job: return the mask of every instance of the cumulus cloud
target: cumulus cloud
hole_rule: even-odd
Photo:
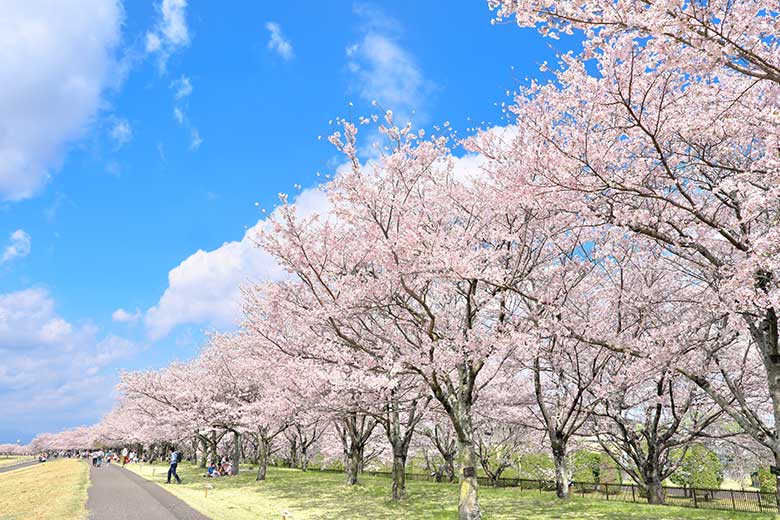
[[[249,281],[279,279],[285,276],[284,270],[278,266],[272,256],[257,247],[252,240],[258,230],[268,224],[264,218],[246,232],[242,240],[229,242],[212,251],[198,250],[169,272],[167,287],[157,304],[146,311],[144,321],[150,338],[157,339],[164,337],[176,326],[188,323],[205,323],[218,328],[237,326],[241,318],[241,303],[240,284]],[[306,189],[295,200],[296,208],[301,215],[326,212],[328,205],[325,195],[319,189]]]
[[[290,61],[294,56],[294,52],[290,40],[285,38],[279,24],[275,22],[268,22],[264,25],[270,34],[267,46],[268,48],[275,52],[284,59]]]
[[[46,289],[35,288],[0,295],[0,360],[0,390],[3,396],[3,422],[14,424],[19,430],[34,431],[37,418],[64,414],[68,417],[87,416],[94,421],[110,407],[113,379],[100,372],[109,365],[136,353],[139,347],[126,339],[112,335],[101,337],[97,328],[89,324],[77,325],[66,320],[56,312],[54,300]]]
[[[138,321],[141,317],[141,311],[137,309],[135,312],[130,312],[122,308],[119,308],[112,313],[112,319],[114,322],[125,323],[130,323]]]
[[[284,279],[288,274],[279,266],[271,255],[256,246],[254,238],[259,230],[267,229],[271,218],[260,220],[246,232],[241,240],[229,242],[212,251],[198,250],[170,271],[168,275],[168,285],[157,304],[146,311],[143,317],[148,336],[154,341],[166,336],[177,326],[187,324],[206,324],[214,328],[228,328],[238,326],[242,317],[240,284],[247,282],[255,282]],[[324,192],[317,188],[309,188],[302,191],[293,201],[298,215],[302,217],[317,214],[324,215],[330,213],[330,205]],[[462,157],[454,157],[454,175],[465,183],[484,177],[485,157],[474,154],[469,154]],[[336,175],[351,168],[350,164],[343,163],[335,168]]]
[[[158,55],[158,64],[160,72],[165,72],[169,57],[176,51],[189,45],[190,37],[186,19],[187,0],[163,0],[157,7],[159,18],[154,29],[147,32],[146,39],[146,53]]]
[[[31,235],[20,229],[11,233],[9,240],[9,244],[5,249],[2,256],[2,264],[18,257],[23,257],[29,255],[31,251]]]
[[[403,48],[399,41],[400,25],[375,6],[360,4],[354,8],[364,30],[362,39],[346,48],[347,67],[352,76],[351,87],[363,99],[370,102],[376,101],[384,108],[393,110],[402,119],[408,119],[413,111],[419,113],[424,104],[426,97],[432,89],[432,83],[425,78],[413,55]]]
[[[0,19],[0,148],[0,200],[19,200],[28,198],[40,191],[51,175],[61,164],[68,144],[82,137],[101,106],[102,92],[118,76],[115,52],[120,40],[122,9],[119,0],[74,0],[69,2],[4,2]]]

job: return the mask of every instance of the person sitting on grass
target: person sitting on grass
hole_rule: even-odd
[[[210,477],[215,478],[220,476],[219,471],[216,464],[212,462],[209,466],[207,471],[206,477]]]

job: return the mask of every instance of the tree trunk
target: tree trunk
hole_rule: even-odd
[[[664,497],[662,485],[661,481],[658,479],[654,480],[646,483],[647,499],[649,504],[664,504]]]
[[[208,453],[208,446],[206,440],[202,436],[198,436],[200,448],[199,452],[200,454],[198,461],[199,467],[204,468],[207,466]]]
[[[458,520],[481,520],[481,512],[478,499],[478,481],[476,471],[477,459],[473,442],[473,428],[470,403],[462,401],[464,396],[460,396],[460,401],[454,415],[449,417],[457,421],[456,430],[457,443],[460,464],[459,487],[460,491],[459,496]]]
[[[256,481],[262,481],[266,480],[269,450],[268,443],[264,439],[260,438],[258,440],[258,472],[256,477]]]
[[[569,499],[569,491],[570,475],[567,463],[566,443],[555,443],[552,448],[555,467],[556,481],[556,494],[559,499]]]
[[[776,357],[780,352],[780,340],[778,336],[778,317],[775,309],[771,307],[767,309],[766,314],[757,326],[751,326],[751,335],[761,351],[766,373],[769,393],[773,408],[774,425],[780,424],[780,362]],[[780,450],[777,441],[773,446],[773,453],[775,465],[780,467]],[[776,501],[780,509],[780,474],[776,480]],[[780,433],[775,432],[775,441],[780,437]]]
[[[478,483],[476,473],[476,464],[477,460],[472,442],[470,440],[459,440],[460,464],[461,470],[460,481],[459,512],[458,520],[481,520],[481,513],[478,501]]]
[[[664,496],[662,484],[662,480],[659,473],[657,464],[653,464],[652,459],[643,469],[643,477],[645,481],[645,485],[648,503],[653,504],[664,504]]]
[[[239,431],[234,431],[234,444],[232,452],[231,461],[232,470],[231,471],[231,475],[236,476],[239,472],[239,467],[241,451],[241,437]]]
[[[217,455],[218,444],[215,431],[212,431],[211,439],[209,445],[210,450],[209,461],[215,463],[219,463],[218,454]]]
[[[308,449],[306,445],[304,444],[301,448],[301,470],[304,472],[308,471],[309,461]]]
[[[780,510],[780,475],[777,475],[775,479],[776,489],[775,495],[775,499],[779,512]],[[775,466],[780,468],[780,453],[775,449],[774,456]]]
[[[294,436],[287,438],[290,444],[289,455],[289,468],[298,468],[298,445],[297,438]]]
[[[409,447],[414,433],[414,429],[421,416],[416,416],[417,400],[413,400],[407,409],[408,417],[408,422],[404,423],[402,419],[402,413],[400,401],[395,390],[393,390],[387,403],[388,414],[386,420],[383,424],[388,440],[392,448],[393,455],[392,472],[392,490],[391,499],[396,502],[406,498],[405,477],[406,464]]]
[[[362,467],[362,450],[361,450],[355,446],[350,446],[349,452],[345,469],[346,473],[346,483],[350,485],[356,485],[358,482],[358,474]]]
[[[448,479],[450,483],[454,482],[455,478],[455,463],[454,458],[450,455],[445,457],[444,469]]]
[[[392,500],[398,501],[406,498],[405,487],[405,474],[406,454],[401,447],[400,450],[395,449],[392,468]]]

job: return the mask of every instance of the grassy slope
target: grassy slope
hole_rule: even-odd
[[[87,465],[76,460],[62,459],[0,474],[0,520],[77,520],[86,518],[86,510],[87,490],[89,481]]]
[[[410,498],[402,504],[394,504],[388,500],[390,480],[382,477],[364,477],[362,485],[354,487],[343,485],[341,475],[271,468],[266,482],[255,483],[253,472],[244,469],[239,477],[210,479],[202,477],[203,470],[186,466],[179,469],[184,485],[165,486],[168,490],[214,520],[250,520],[280,518],[281,511],[289,510],[296,520],[313,519],[456,519],[457,488],[451,485],[422,482],[408,482],[407,489]],[[566,504],[560,504],[550,493],[525,492],[509,489],[497,490],[484,488],[479,491],[486,520],[529,518],[544,520],[561,519],[579,519],[620,520],[628,519],[763,520],[774,518],[774,515],[709,511],[662,506],[652,506],[575,498]],[[160,484],[165,480],[166,466],[133,465],[130,469]],[[205,498],[204,488],[206,484],[214,486]]]
[[[27,456],[0,456],[0,468],[2,468],[24,462],[33,459],[33,457]]]

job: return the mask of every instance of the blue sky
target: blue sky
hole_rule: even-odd
[[[118,370],[156,367],[195,355],[207,330],[231,328],[240,318],[237,299],[239,282],[279,275],[271,260],[243,237],[274,206],[279,192],[297,194],[303,188],[301,204],[315,210],[322,201],[310,190],[338,165],[338,157],[325,139],[329,120],[348,115],[350,101],[356,114],[371,114],[371,99],[400,114],[412,114],[418,127],[449,121],[460,130],[478,123],[503,124],[497,103],[506,102],[506,91],[537,72],[542,61],[556,61],[548,40],[509,24],[494,26],[486,2],[404,1],[369,3],[304,1],[225,3],[176,0],[136,0],[123,4],[105,0],[79,0],[62,7],[57,2],[12,1],[0,25],[0,90],[0,401],[4,406],[0,442],[28,441],[35,433],[95,422],[110,408]]]

